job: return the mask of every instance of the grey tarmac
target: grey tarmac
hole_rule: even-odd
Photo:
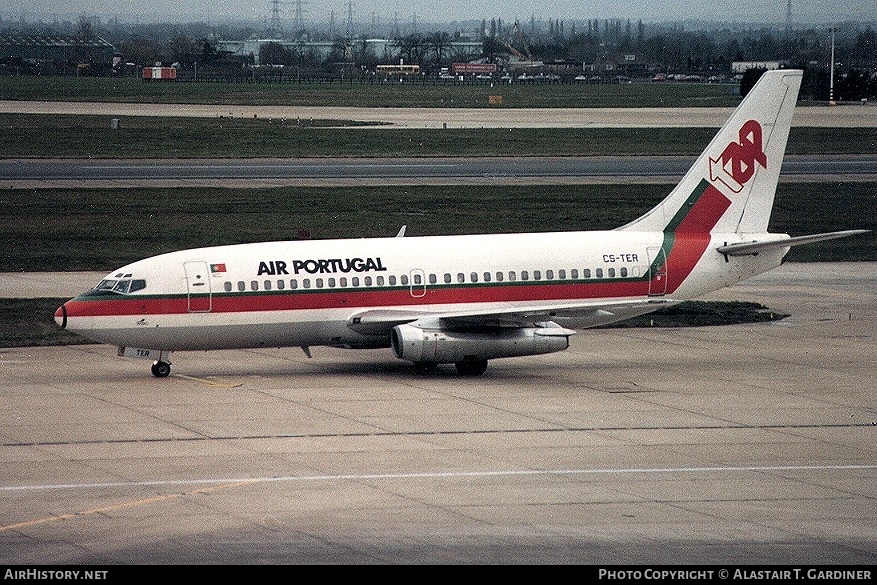
[[[458,378],[450,367],[424,377],[386,351],[314,350],[312,360],[295,348],[174,354],[174,374],[162,380],[151,377],[148,363],[116,357],[116,348],[98,345],[0,350],[0,546],[8,564],[523,563],[788,565],[873,565],[877,559],[877,392],[877,264],[873,263],[791,264],[708,297],[759,302],[791,316],[779,322],[722,327],[589,330],[574,336],[570,350],[558,354],[493,361],[483,378]],[[67,293],[93,275],[76,275],[63,284],[58,276],[47,277],[51,295]]]

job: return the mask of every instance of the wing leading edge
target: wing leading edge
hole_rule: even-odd
[[[633,299],[629,300],[559,303],[541,306],[500,308],[491,310],[479,309],[444,312],[434,311],[380,309],[367,310],[352,315],[346,323],[349,328],[358,333],[368,335],[388,335],[395,326],[405,324],[427,324],[449,330],[485,330],[499,328],[531,328],[544,329],[543,335],[573,335],[575,331],[564,327],[588,328],[606,324],[654,311],[679,302],[664,297],[652,299]]]

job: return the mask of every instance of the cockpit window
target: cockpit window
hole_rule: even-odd
[[[104,295],[109,293],[124,294],[129,294],[146,288],[146,281],[143,279],[134,279],[126,278],[121,280],[113,279],[107,279],[103,280],[91,291],[85,294],[92,295]]]

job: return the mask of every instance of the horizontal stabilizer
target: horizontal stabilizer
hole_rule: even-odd
[[[784,239],[759,242],[758,241],[730,244],[718,247],[717,251],[731,256],[752,255],[764,250],[776,248],[781,248],[812,243],[867,233],[870,230],[847,230],[841,231],[788,238]]]

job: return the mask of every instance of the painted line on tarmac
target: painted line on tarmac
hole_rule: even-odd
[[[103,515],[121,510],[149,504],[181,498],[187,496],[210,493],[222,489],[258,482],[261,480],[244,480],[229,484],[216,485],[182,493],[169,494],[131,501],[123,502],[109,506],[65,514],[50,516],[8,525],[0,526],[0,533],[8,531],[26,528],[54,522],[99,515]]]
[[[208,386],[222,388],[234,388],[242,386],[242,383],[228,383],[220,382],[208,379],[195,377],[181,374],[174,374],[173,377],[180,378],[201,383]]]
[[[861,471],[877,469],[877,465],[820,465],[816,466],[748,466],[714,467],[647,468],[593,469],[480,471],[476,472],[449,472],[382,474],[355,474],[273,477],[229,479],[205,479],[127,482],[88,483],[53,485],[7,486],[0,487],[0,492],[21,492],[68,489],[83,490],[120,487],[169,487],[183,485],[205,485],[203,487],[188,491],[126,501],[108,506],[46,517],[0,526],[0,533],[28,528],[56,522],[103,515],[131,508],[244,486],[273,482],[402,480],[505,477],[524,476],[570,476],[626,474],[710,473],[763,472]]]
[[[430,479],[531,476],[575,476],[625,474],[645,475],[650,474],[768,472],[877,470],[877,465],[850,464],[846,465],[819,465],[696,467],[658,468],[629,468],[519,470],[474,471],[373,474],[347,474],[237,478],[161,480],[118,482],[59,484],[42,484],[11,486],[0,486],[0,492],[17,492],[78,489],[97,489],[121,487],[168,487],[186,485],[218,485],[227,487],[255,483],[284,482],[390,480],[407,479]]]

